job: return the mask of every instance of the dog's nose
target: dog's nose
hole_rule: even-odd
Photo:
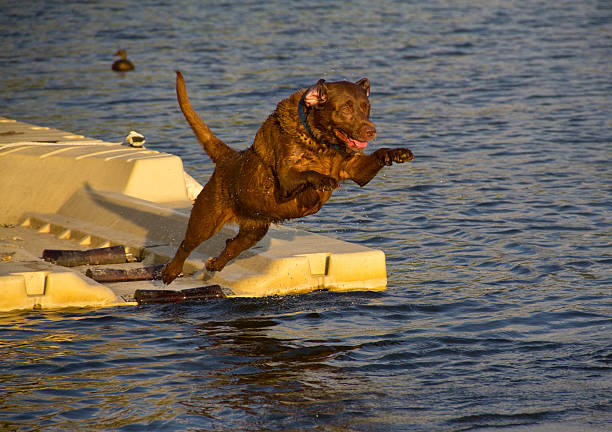
[[[369,141],[375,138],[376,134],[376,130],[373,125],[364,125],[362,128],[362,134],[366,141]]]

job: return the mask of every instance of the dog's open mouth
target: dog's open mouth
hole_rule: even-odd
[[[365,141],[361,141],[351,138],[347,135],[342,132],[336,129],[335,133],[337,136],[339,138],[346,143],[348,147],[354,151],[359,152],[363,151],[369,142]]]

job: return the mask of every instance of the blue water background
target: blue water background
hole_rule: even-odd
[[[315,293],[277,298],[216,300],[204,303],[91,310],[33,311],[0,314],[0,427],[9,430],[345,430],[368,431],[565,430],[612,431],[612,216],[612,5],[608,0],[561,1],[403,1],[219,2],[186,0],[158,1],[1,1],[0,6],[0,115],[111,141],[121,141],[131,129],[144,133],[150,148],[181,155],[187,171],[204,183],[214,168],[196,142],[177,107],[174,91],[174,69],[184,72],[193,105],[216,134],[236,148],[247,148],[261,123],[283,97],[322,78],[329,80],[370,78],[372,114],[379,135],[368,148],[409,146],[417,157],[412,163],[386,168],[363,189],[347,182],[319,213],[287,224],[382,250],[387,255],[388,289],[380,293]],[[123,75],[109,70],[116,50],[124,47],[137,70]]]

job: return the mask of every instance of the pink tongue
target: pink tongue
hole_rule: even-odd
[[[358,149],[363,149],[367,146],[368,142],[366,141],[359,141],[349,138],[348,137],[348,142],[350,147]]]

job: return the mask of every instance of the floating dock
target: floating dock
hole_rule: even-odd
[[[139,262],[95,267],[129,268],[136,266],[164,264],[170,260],[183,238],[192,204],[188,193],[189,177],[185,175],[181,158],[171,154],[102,141],[51,128],[38,126],[0,117],[0,311],[39,308],[116,306],[134,304],[135,290],[178,290],[219,284],[226,296],[255,297],[300,293],[323,289],[339,291],[358,290],[381,290],[387,288],[385,257],[382,251],[283,226],[272,226],[264,239],[232,261],[221,272],[209,273],[204,268],[205,260],[220,253],[227,239],[235,235],[236,229],[228,225],[193,252],[185,263],[183,276],[167,286],[158,280],[129,282],[99,283],[84,275],[90,266],[62,267],[41,259],[44,249],[83,250],[120,245]]]

